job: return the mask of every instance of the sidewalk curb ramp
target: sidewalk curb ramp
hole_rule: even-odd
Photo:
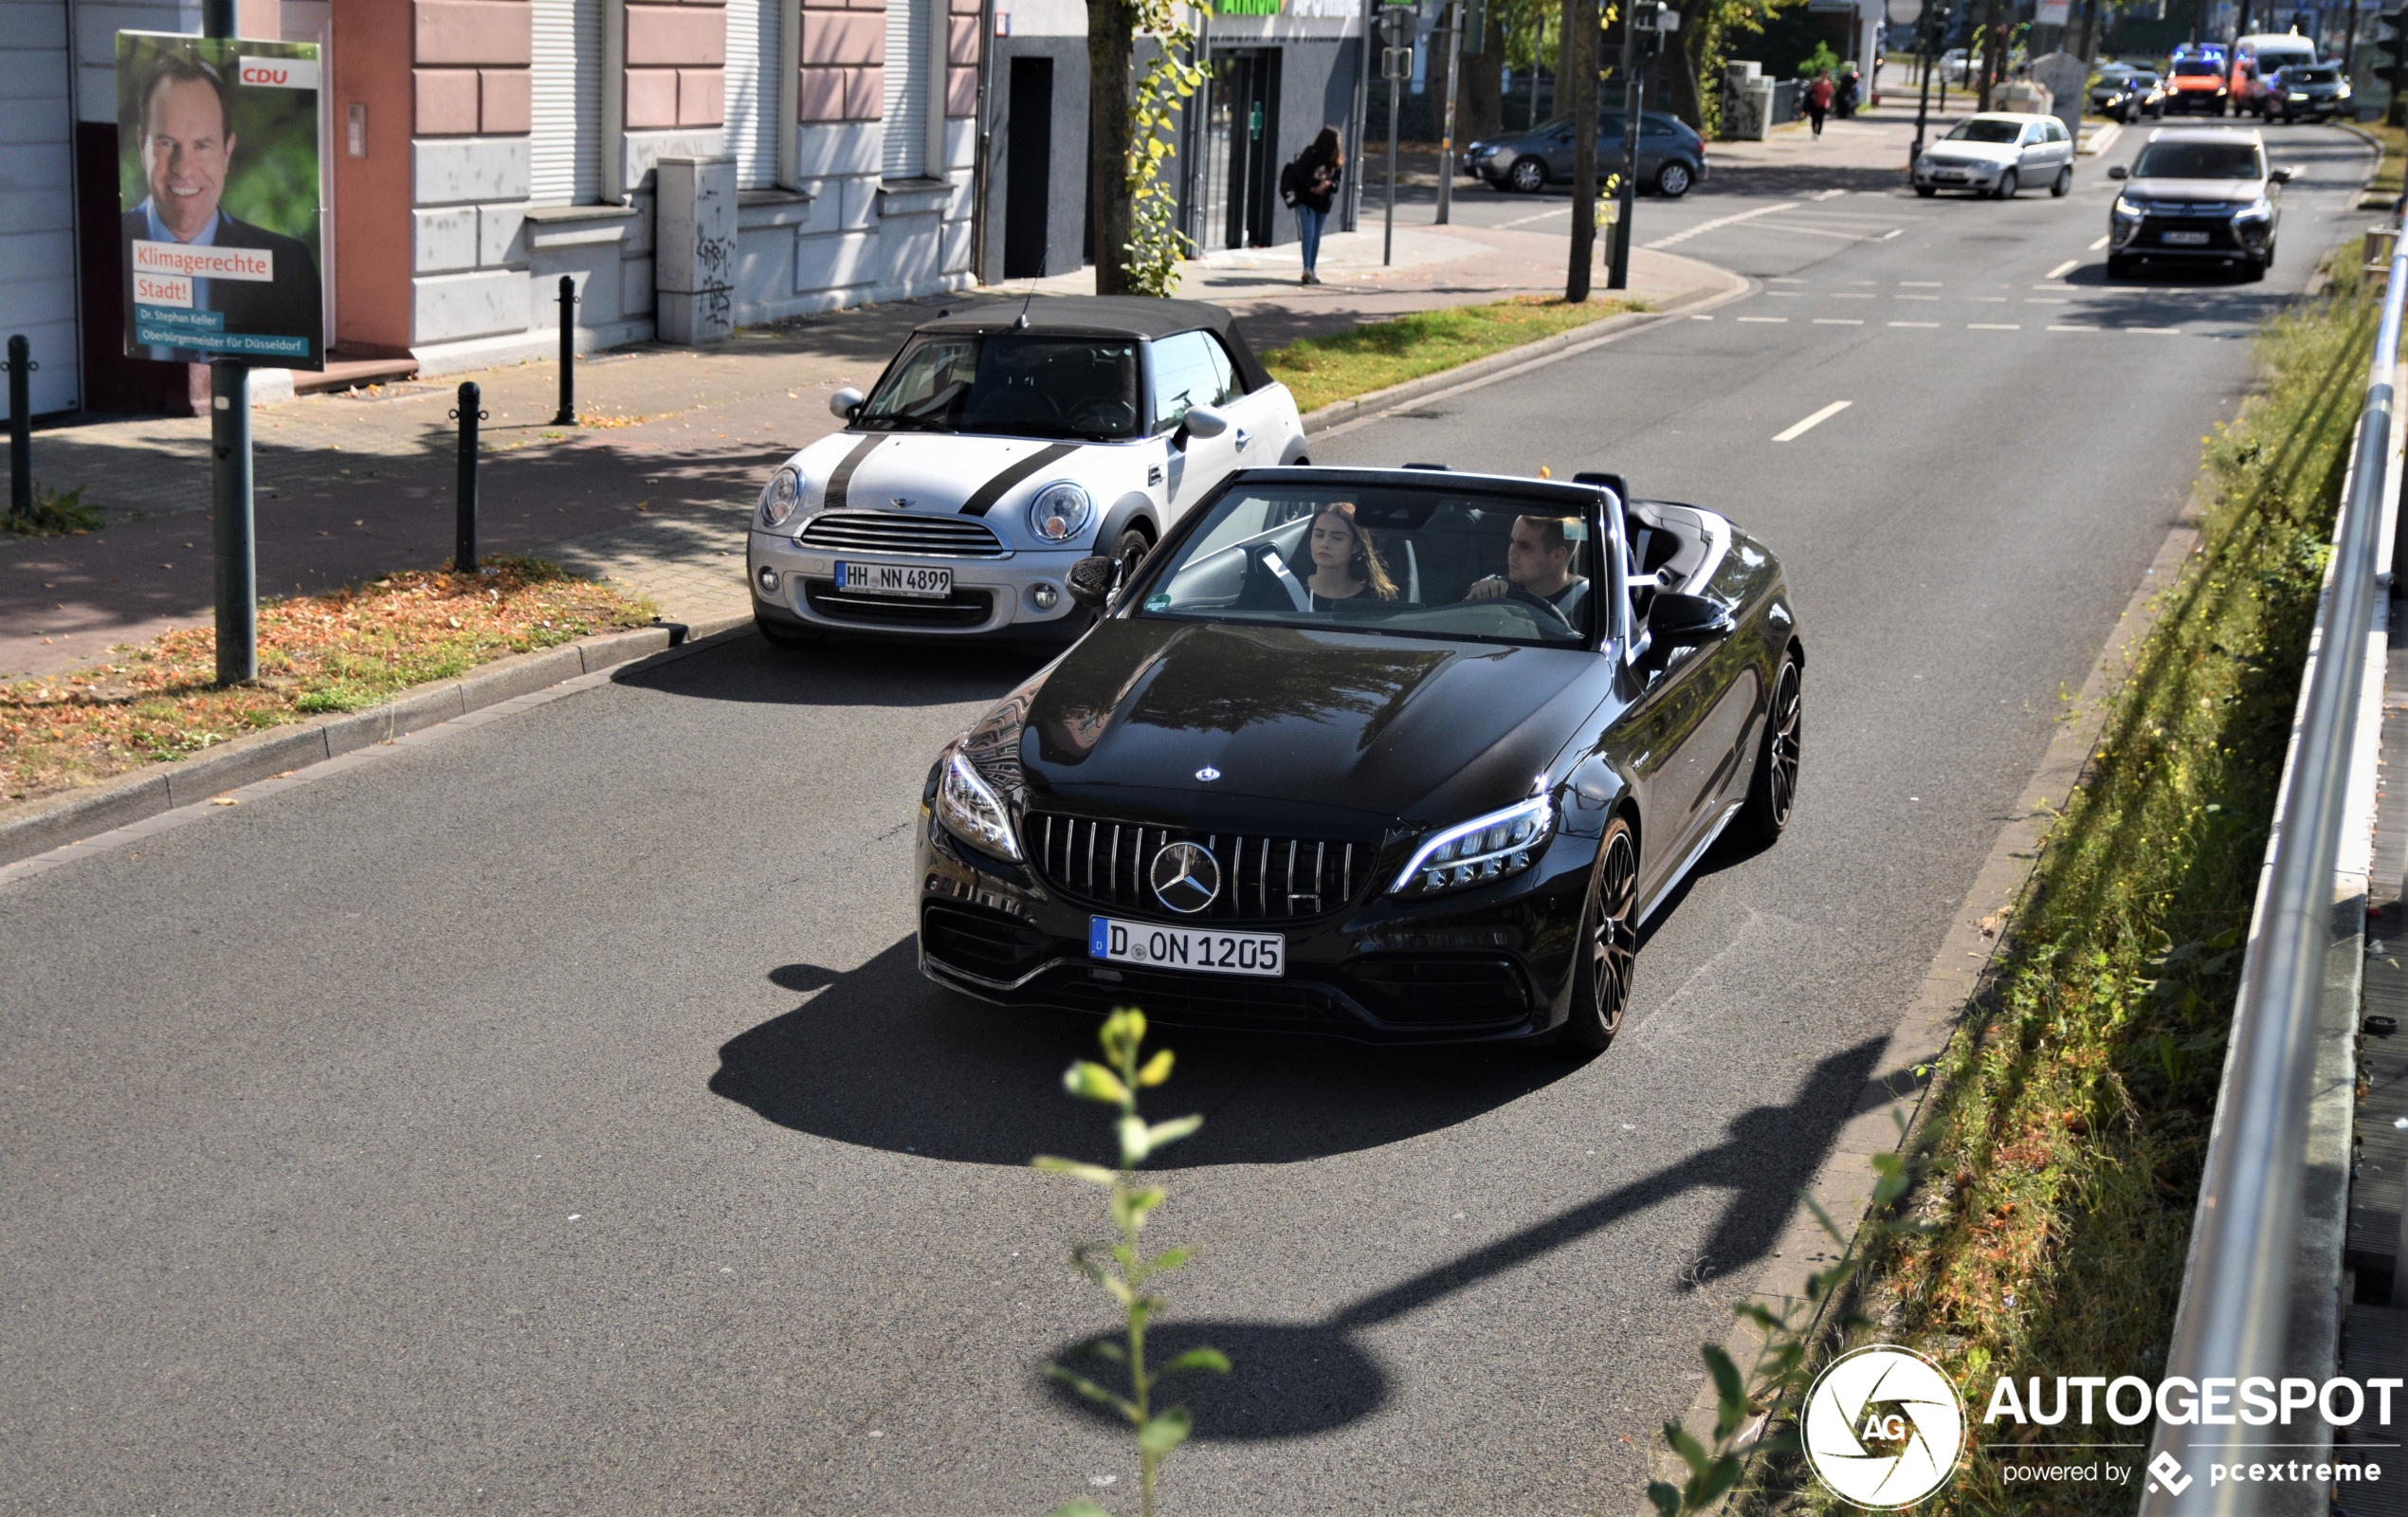
[[[597,634],[547,649],[508,656],[455,680],[439,682],[369,709],[300,722],[243,737],[179,761],[152,764],[109,780],[0,810],[0,868],[210,797],[228,790],[359,750],[586,674],[616,667],[724,629],[662,624],[622,631]]]
[[[1617,312],[1589,324],[1455,367],[1321,407],[1301,418],[1307,437],[1446,391],[1501,375],[1535,363],[1556,359],[1634,330],[1743,295],[1753,286],[1744,277],[1680,255],[1657,253],[1657,257],[1677,258],[1713,278],[1651,310]]]

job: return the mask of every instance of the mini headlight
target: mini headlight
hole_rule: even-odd
[[[800,508],[803,496],[802,483],[798,473],[792,466],[783,466],[775,472],[761,493],[758,517],[761,527],[775,529],[789,521]]]
[[[1421,844],[1389,888],[1390,895],[1416,898],[1503,878],[1525,869],[1551,834],[1556,820],[1551,799],[1543,795],[1436,832]]]
[[[935,813],[940,824],[957,838],[983,851],[1018,863],[1022,856],[1002,801],[959,752],[958,741],[946,754],[938,779]]]
[[[1085,531],[1093,519],[1093,503],[1087,492],[1078,484],[1065,481],[1049,485],[1038,492],[1028,508],[1028,521],[1031,531],[1040,540],[1049,543],[1060,543],[1073,539]]]

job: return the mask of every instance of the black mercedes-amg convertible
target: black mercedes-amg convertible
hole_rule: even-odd
[[[1111,559],[1083,560],[1071,591],[1099,612],[1093,630],[944,750],[924,783],[918,848],[921,964],[936,981],[993,1003],[1095,1010],[1136,1003],[1156,1020],[1413,1042],[1537,1039],[1596,1050],[1612,1038],[1626,1008],[1640,927],[1720,835],[1768,846],[1789,822],[1798,775],[1802,646],[1778,560],[1718,514],[1675,503],[1632,500],[1614,475],[1556,482],[1412,469],[1281,468],[1238,472],[1118,584]]]

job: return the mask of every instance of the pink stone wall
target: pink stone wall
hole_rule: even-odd
[[[883,0],[804,0],[798,53],[800,67],[797,117],[802,123],[878,119],[883,112],[885,17]]]
[[[526,134],[531,128],[532,9],[529,0],[415,0],[411,12],[413,136]]]
[[[684,0],[681,3],[663,3],[659,0],[629,0],[626,9],[625,126],[635,130],[721,125],[724,119],[726,17],[723,0]]]

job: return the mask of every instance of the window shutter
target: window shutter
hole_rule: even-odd
[[[933,0],[887,0],[885,71],[883,175],[889,179],[919,177],[925,174],[926,143],[932,65],[930,40]]]
[[[603,0],[533,0],[533,35],[531,168],[531,198],[535,204],[590,204],[598,200],[600,192],[600,68]]]
[[[728,153],[736,159],[739,189],[766,189],[775,184],[777,166],[779,23],[782,0],[727,0],[726,126]]]

